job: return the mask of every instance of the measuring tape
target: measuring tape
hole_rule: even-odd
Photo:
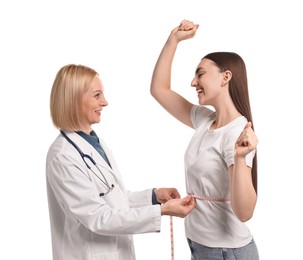
[[[174,260],[174,245],[173,230],[173,218],[174,217],[170,216],[170,230],[171,246],[171,260]]]
[[[174,241],[173,224],[173,218],[174,217],[170,216],[170,231],[171,249],[171,260],[174,260]],[[230,200],[226,199],[216,198],[211,198],[206,196],[190,195],[193,196],[195,199],[200,200],[215,202],[227,202]]]

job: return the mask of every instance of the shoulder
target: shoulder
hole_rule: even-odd
[[[57,160],[63,161],[65,160],[69,160],[72,158],[78,158],[79,156],[78,152],[77,151],[68,141],[62,134],[59,134],[50,146],[47,155],[47,162],[48,164]],[[76,144],[82,148],[84,142],[82,137],[77,134],[73,132],[71,133],[66,133],[67,137],[71,140]]]
[[[234,120],[226,126],[224,135],[225,145],[230,145],[233,147],[236,141],[245,127],[247,123],[247,119],[243,116],[240,116]]]
[[[191,114],[190,115],[194,128],[197,129],[202,123],[207,121],[212,120],[215,118],[215,111],[212,110],[205,106],[194,105],[191,110]]]

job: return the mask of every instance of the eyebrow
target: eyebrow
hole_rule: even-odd
[[[94,93],[103,92],[102,88],[101,90],[99,89],[95,89],[97,90],[93,90],[92,93]]]
[[[198,67],[195,72],[195,74],[198,74],[199,71],[204,69],[202,67]]]

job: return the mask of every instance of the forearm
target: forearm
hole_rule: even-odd
[[[152,95],[157,99],[161,97],[161,91],[170,90],[171,76],[171,71],[173,59],[176,51],[178,42],[177,41],[173,36],[170,36],[167,40],[160,54],[154,69],[153,76],[152,74],[151,88],[150,90]]]
[[[251,175],[251,168],[246,165],[245,157],[235,157],[235,162],[230,175],[230,188],[231,204],[235,214],[242,222],[249,220],[252,216],[256,205],[257,197],[255,190],[253,186]]]
[[[150,205],[152,205],[152,199],[151,201],[152,195],[152,189],[147,189],[147,190],[131,192],[132,191],[128,191],[127,196],[128,194],[128,200],[130,204],[130,207],[140,207]]]

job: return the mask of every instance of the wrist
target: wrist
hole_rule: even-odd
[[[245,163],[246,155],[239,154],[235,154],[234,158],[234,162],[236,163],[243,162],[244,161]]]
[[[173,45],[175,47],[178,45],[179,41],[177,37],[175,36],[177,35],[171,34],[168,39],[167,42],[168,45]]]
[[[155,192],[156,188],[153,188],[152,191],[152,203],[153,205],[157,205],[160,204],[157,200]]]
[[[168,212],[167,206],[165,204],[161,204],[160,207],[161,211],[161,215],[169,215]]]

